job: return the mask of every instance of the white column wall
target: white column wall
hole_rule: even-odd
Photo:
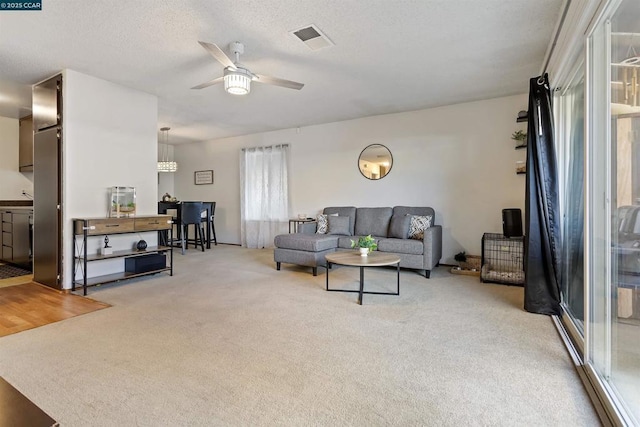
[[[291,171],[290,175],[291,217],[303,212],[313,217],[326,206],[350,205],[364,207],[404,205],[433,207],[436,212],[436,223],[443,226],[443,262],[453,262],[453,255],[461,250],[480,255],[482,233],[502,231],[501,212],[502,208],[520,208],[524,211],[525,178],[515,173],[515,162],[526,158],[526,150],[514,150],[515,142],[509,138],[515,130],[526,129],[526,123],[516,123],[517,112],[527,108],[527,95],[513,96],[403,113],[385,115],[190,144],[175,146],[175,158],[179,164],[179,171],[175,175],[175,196],[182,200],[217,201],[216,229],[219,242],[239,244],[240,240],[239,154],[242,147],[284,143],[291,144]],[[393,154],[393,168],[383,180],[371,181],[364,178],[357,169],[358,154],[369,144],[384,144]],[[193,171],[214,169],[214,185],[193,185]]]
[[[0,117],[0,200],[29,200],[22,195],[23,190],[27,191],[29,194],[33,194],[33,172],[19,172],[19,120],[5,117]]]
[[[109,188],[113,186],[132,186],[136,188],[138,215],[157,214],[157,97],[68,69],[63,72],[63,235],[63,288],[70,288],[73,264],[72,218],[85,217],[107,217]],[[157,243],[156,233],[142,233],[109,237],[114,250],[129,248],[143,237],[151,246]],[[89,265],[89,277],[123,270],[123,259],[95,262]],[[91,238],[88,253],[95,253],[102,242],[102,238]]]

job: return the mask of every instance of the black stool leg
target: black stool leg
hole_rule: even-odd
[[[217,239],[215,229],[214,219],[212,217],[210,221],[211,230],[213,238],[214,239],[212,239],[215,245],[217,245]]]
[[[181,225],[177,228],[180,230],[181,228],[183,229],[181,235],[180,240],[181,238],[181,245],[182,255],[184,255],[185,251],[185,236],[184,229],[185,225]]]

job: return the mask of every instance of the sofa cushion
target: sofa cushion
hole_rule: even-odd
[[[340,236],[338,240],[338,248],[345,249],[350,249],[351,247],[351,240],[357,240],[357,237],[351,236]]]
[[[389,225],[393,210],[389,207],[378,207],[376,208],[357,208],[356,215],[355,231],[354,235],[363,235],[386,236],[389,228]]]
[[[426,216],[412,215],[411,219],[409,231],[409,238],[419,240],[423,240],[424,236],[424,232],[427,228],[431,227],[432,217],[431,215]]]
[[[404,215],[394,214],[391,218],[389,229],[388,236],[394,238],[404,239],[408,238],[409,229],[411,220],[411,215]]]
[[[316,219],[317,221],[317,228],[316,233],[319,234],[327,234],[328,228],[328,215],[323,214],[319,214]],[[337,212],[336,214],[331,214],[331,216],[338,216]]]
[[[284,234],[276,236],[274,240],[275,246],[279,248],[316,252],[336,248],[338,244],[338,237],[319,234],[307,234],[296,233],[292,234]]]
[[[351,234],[349,228],[349,217],[343,216],[334,216],[330,215],[327,217],[328,221],[328,230],[327,234],[332,235],[345,235],[350,236]]]
[[[423,254],[424,249],[424,245],[422,241],[415,240],[409,239],[385,238],[381,238],[378,242],[378,250],[384,252],[396,253],[403,254],[410,254],[419,255]]]
[[[354,233],[354,229],[356,214],[356,207],[350,206],[346,207],[327,207],[323,209],[323,214],[337,214],[342,217],[342,216],[349,217],[350,220],[349,231],[352,236]]]

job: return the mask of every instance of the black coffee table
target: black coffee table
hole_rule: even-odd
[[[358,252],[348,251],[341,251],[329,254],[325,256],[327,262],[326,287],[326,291],[349,292],[354,292],[359,294],[358,299],[358,304],[362,305],[363,294],[392,295],[399,295],[400,273],[400,258],[396,255],[378,252],[372,252],[365,256],[361,256]],[[364,271],[365,267],[372,267],[391,266],[396,264],[397,274],[397,289],[395,293],[384,292],[364,291]],[[332,264],[360,267],[360,283],[359,290],[337,289],[329,289],[329,273]]]

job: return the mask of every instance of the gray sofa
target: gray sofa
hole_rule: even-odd
[[[356,240],[360,236],[371,235],[377,239],[378,251],[395,254],[400,257],[400,266],[406,268],[424,270],[425,277],[429,278],[431,269],[438,265],[442,255],[442,226],[434,225],[435,213],[431,207],[417,207],[398,206],[394,207],[359,208],[353,207],[326,207],[322,213],[326,215],[338,214],[338,217],[349,217],[347,228],[345,220],[341,220],[345,227],[337,234],[333,234],[330,226],[329,234],[316,234],[317,223],[301,224],[298,233],[277,235],[274,240],[274,259],[278,271],[281,267],[281,262],[312,267],[313,275],[317,276],[317,266],[326,267],[325,255],[338,250],[351,250],[351,239]],[[404,228],[407,220],[402,218],[413,215],[431,216],[431,226],[424,231],[423,240],[409,239]]]

